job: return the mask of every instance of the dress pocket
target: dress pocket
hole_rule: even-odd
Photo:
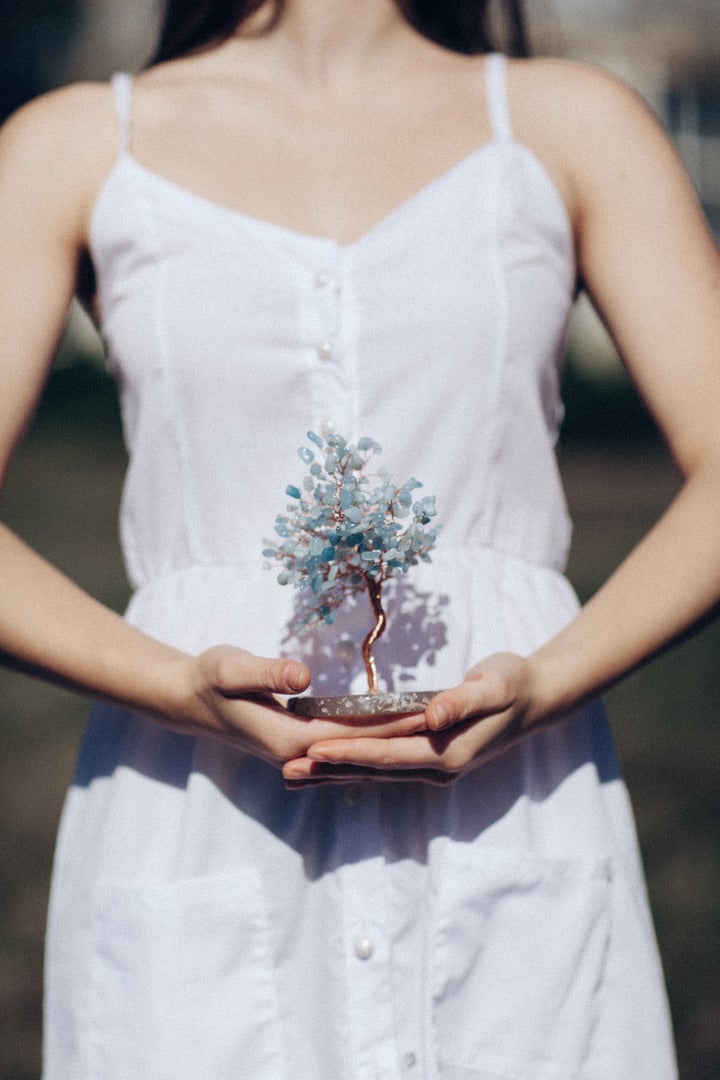
[[[432,894],[435,911],[435,956],[433,972],[433,1027],[439,1076],[444,1080],[577,1080],[585,1076],[600,1005],[609,937],[609,865],[591,860],[548,860],[525,853],[474,845],[468,850],[448,849],[441,863]]]
[[[94,915],[95,943],[89,1001],[89,1031],[90,1077],[94,1080],[210,1080],[235,1080],[239,1076],[284,1080],[278,1005],[272,970],[271,928],[258,876],[252,872],[231,873],[162,884],[104,881],[98,887]]]

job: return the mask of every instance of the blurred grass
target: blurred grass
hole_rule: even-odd
[[[716,1080],[720,1073],[720,739],[717,720],[720,624],[715,624],[630,677],[608,695],[620,754],[634,805],[675,1021],[683,1080]],[[42,945],[53,842],[63,796],[71,777],[87,705],[81,698],[0,670],[0,1080],[38,1080],[39,1065]],[[28,439],[16,457],[0,502],[0,517],[99,599],[121,611],[128,594],[115,533],[124,462],[114,390],[98,369],[80,365],[54,373]],[[657,518],[677,488],[679,480],[633,395],[621,385],[590,386],[570,371],[566,385],[567,415],[560,460],[576,527],[569,576],[583,599],[591,595],[634,543]],[[623,451],[608,453],[608,442]]]

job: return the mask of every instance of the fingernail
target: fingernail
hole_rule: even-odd
[[[295,765],[286,765],[284,772],[284,777],[287,779],[306,779],[307,771],[303,766]]]
[[[448,707],[443,703],[433,705],[428,714],[428,719],[430,726],[436,729],[442,728],[449,722],[450,716]]]
[[[304,666],[298,663],[290,663],[285,670],[285,675],[288,686],[292,689],[298,691],[304,689],[306,682],[306,672]]]

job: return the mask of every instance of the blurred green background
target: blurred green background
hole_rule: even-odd
[[[634,804],[676,1029],[682,1080],[719,1080],[720,1067],[720,624],[714,624],[635,674],[608,695],[623,768]],[[39,1077],[43,938],[52,851],[63,795],[71,776],[86,709],[84,700],[0,668],[0,1080],[35,1080]],[[51,378],[32,429],[17,456],[0,499],[0,517],[99,599],[122,611],[128,595],[118,547],[116,521],[125,460],[113,387],[82,334],[75,334]],[[567,411],[559,457],[576,526],[569,575],[583,600],[592,594],[663,509],[678,487],[678,479],[650,421],[594,328],[574,336],[564,388]],[[0,0],[0,118],[27,98],[73,75],[98,75],[143,61],[157,6],[138,0],[120,6],[103,0]],[[613,39],[577,13],[599,5],[563,0],[539,6],[545,11],[558,6],[566,53],[593,54],[588,41],[600,40],[612,60],[621,42],[644,57],[660,55],[657,19],[651,42],[646,19],[639,18],[636,46],[632,18],[657,8],[669,39],[677,44],[681,22],[686,41],[693,11],[708,20],[715,9],[703,0],[612,0],[616,14],[625,6],[629,16]],[[703,198],[710,218],[720,201],[708,166],[720,157],[713,141],[720,110],[720,68],[704,54],[698,40],[685,45],[685,56],[702,56],[703,71],[695,77],[693,63],[666,62],[667,121],[677,114],[677,140],[709,134],[696,164],[705,182]],[[558,51],[555,21],[551,50]]]

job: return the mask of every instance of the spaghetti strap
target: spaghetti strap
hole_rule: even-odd
[[[131,109],[132,87],[132,76],[127,73],[117,73],[110,79],[114,95],[115,105],[119,128],[120,150],[121,154],[126,154],[130,151],[131,137]]]
[[[498,53],[492,53],[486,59],[486,66],[485,73],[489,115],[492,129],[495,140],[504,142],[511,141],[513,136],[507,97],[506,80],[506,57]]]

